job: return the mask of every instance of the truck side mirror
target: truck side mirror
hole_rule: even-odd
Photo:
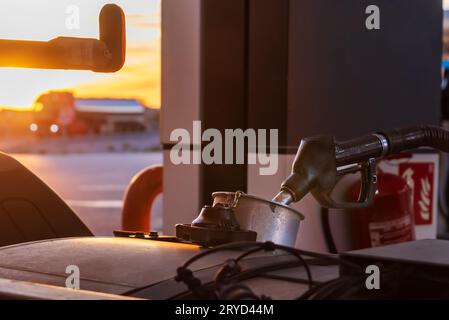
[[[118,6],[114,4],[107,4],[102,9],[99,16],[100,30],[100,39],[65,37],[58,37],[47,42],[39,41],[9,40],[0,40],[0,67],[34,68],[45,69],[88,70],[99,72],[115,72],[119,70],[123,67],[125,61],[126,43],[126,35],[125,18],[123,10]]]

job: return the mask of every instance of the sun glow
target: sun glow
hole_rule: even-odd
[[[124,68],[119,72],[112,74],[101,74],[87,71],[46,70],[0,68],[0,106],[6,106],[12,108],[31,108],[35,100],[41,93],[51,90],[70,90],[80,97],[137,98],[148,106],[158,108],[160,103],[160,0],[111,0],[3,0],[0,4],[0,39],[35,40],[46,41],[59,36],[82,37],[98,38],[98,15],[103,5],[107,3],[115,3],[121,6],[125,12],[127,20],[127,58]],[[73,30],[66,27],[67,9],[70,5],[77,5],[80,10],[80,28]]]

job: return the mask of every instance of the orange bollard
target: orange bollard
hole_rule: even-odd
[[[162,165],[154,165],[143,170],[133,177],[129,185],[125,195],[124,204],[122,212],[122,230],[129,231],[137,231],[150,232],[151,210],[152,205],[155,199],[162,191],[163,169]]]

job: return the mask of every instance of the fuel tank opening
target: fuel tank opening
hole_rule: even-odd
[[[250,230],[242,230],[236,218],[232,207],[224,204],[217,204],[214,206],[204,206],[199,215],[191,224],[180,224],[176,225],[176,236],[182,240],[206,246],[213,246],[236,241],[256,241],[257,233]]]

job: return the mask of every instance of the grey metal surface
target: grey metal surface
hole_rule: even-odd
[[[176,275],[176,268],[193,255],[199,252],[199,247],[195,246],[135,239],[117,238],[86,238],[71,238],[28,243],[6,247],[0,249],[0,278],[5,278],[42,283],[58,286],[64,286],[68,274],[64,273],[68,265],[76,265],[80,268],[81,289],[113,293],[121,293],[146,284],[158,282]]]
[[[173,280],[177,268],[203,249],[194,245],[125,238],[102,238],[86,237],[84,238],[70,238],[41,241],[16,245],[0,248],[0,278],[64,287],[68,274],[64,273],[68,265],[77,265],[80,270],[80,286],[82,290],[116,294],[123,294],[131,290],[145,286],[151,287],[141,298],[165,299],[186,291],[186,286]],[[253,290],[270,295],[274,298],[294,298],[308,289],[305,285],[261,278],[247,281]],[[205,275],[205,282],[212,280],[217,270],[226,260],[240,255],[243,251],[235,250],[218,252],[201,259],[189,267],[201,278]],[[242,262],[246,269],[264,265],[296,260],[296,258],[276,251],[271,253],[263,252]],[[337,266],[321,267],[312,267],[314,281],[325,281],[339,276]],[[300,265],[298,268],[276,271],[275,274],[307,279],[303,269]],[[292,291],[284,291],[287,285]]]
[[[229,192],[213,192],[214,204],[221,203],[234,206],[234,211],[237,219],[240,225],[243,229],[250,230],[257,232],[257,241],[272,241],[278,244],[289,246],[294,246],[300,225],[300,221],[304,219],[303,215],[297,211],[287,206],[269,201],[264,199],[249,195]]]
[[[21,281],[5,279],[0,279],[0,299],[26,300],[106,300],[138,300],[138,298],[128,297],[82,290],[75,290],[68,288],[64,288]]]
[[[333,1],[324,0],[304,1],[291,0],[289,4],[289,44],[287,134],[287,146],[296,146],[300,138],[320,134],[333,134],[339,139],[345,139],[384,128],[391,128],[423,123],[430,124],[438,124],[440,109],[441,56],[442,48],[442,9],[441,0],[400,0],[396,1],[384,0],[371,1],[367,0]],[[380,8],[380,30],[368,30],[365,25],[366,18],[365,9],[373,3]],[[265,110],[257,110],[263,114]]]
[[[341,254],[343,258],[351,259],[362,259],[384,261],[399,261],[414,264],[448,267],[449,265],[449,241],[445,240],[427,239],[414,241],[378,247],[356,250],[347,252]]]

